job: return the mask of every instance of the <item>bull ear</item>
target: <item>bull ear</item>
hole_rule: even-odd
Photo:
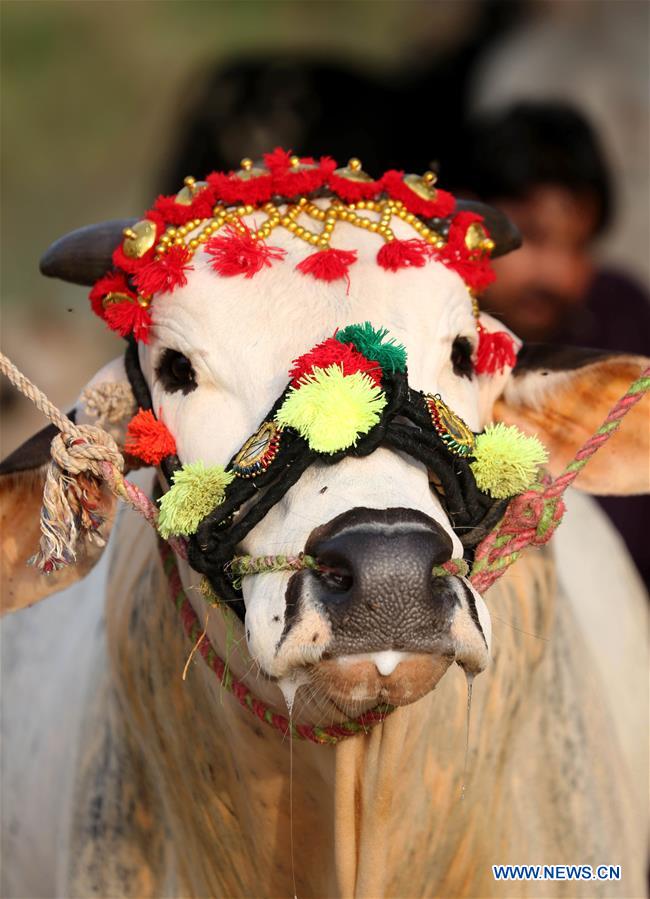
[[[650,363],[643,357],[570,347],[556,347],[540,344],[527,344],[520,350],[517,363],[494,407],[493,419],[515,425],[527,433],[538,435],[550,451],[549,469],[553,475],[558,475],[574,457],[576,452],[596,431],[616,403]],[[583,491],[604,495],[626,495],[650,492],[650,399],[647,394],[623,419],[618,431],[591,458],[576,480],[575,486]]]
[[[2,571],[3,591],[2,612],[13,611],[33,604],[51,594],[71,585],[89,573],[101,556],[104,548],[88,543],[75,563],[45,576],[26,562],[37,551],[40,538],[39,522],[47,465],[50,459],[50,444],[57,431],[53,426],[48,426],[27,441],[0,464],[0,567]],[[110,383],[127,384],[123,361],[121,357],[110,363],[97,373],[85,389],[70,415],[78,423],[97,422],[98,399],[102,396],[101,386]],[[102,489],[98,512],[105,520],[101,535],[107,540],[113,523],[116,505],[115,497],[106,489]],[[123,416],[113,409],[104,423],[120,443],[119,436],[125,426],[118,418],[128,418],[133,410],[127,402],[122,402]]]

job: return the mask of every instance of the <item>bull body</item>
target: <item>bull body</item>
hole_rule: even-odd
[[[465,794],[461,800],[465,735],[466,683],[459,669],[449,672],[432,694],[399,710],[367,736],[351,738],[331,748],[296,742],[293,751],[293,820],[297,896],[642,896],[643,890],[644,825],[638,797],[644,773],[631,767],[646,723],[636,703],[626,708],[619,686],[632,690],[640,646],[628,645],[614,690],[598,677],[587,643],[602,647],[607,630],[633,625],[641,642],[644,609],[630,569],[627,613],[618,615],[606,598],[591,597],[591,609],[609,606],[609,619],[584,637],[577,622],[584,614],[557,584],[551,550],[528,554],[488,595],[496,633],[491,669],[475,682]],[[118,523],[105,608],[101,583],[106,567],[90,577],[96,589],[79,603],[79,585],[50,603],[12,617],[4,625],[5,696],[35,696],[30,712],[9,702],[5,710],[5,824],[5,896],[292,896],[288,747],[281,735],[265,726],[226,693],[202,660],[195,661],[185,682],[180,677],[190,648],[171,603],[152,532],[130,512]],[[623,882],[494,883],[491,864],[559,864],[622,864]],[[589,503],[587,510],[597,551],[611,554],[614,540]],[[563,545],[570,546],[586,520],[579,508],[567,524]],[[249,670],[246,680],[258,695],[269,689]],[[232,654],[234,673],[246,676],[245,660]],[[611,693],[617,694],[624,708],[612,716]]]
[[[417,522],[427,522],[427,560],[463,557],[462,530],[430,481],[436,469],[382,443],[366,456],[315,460],[239,541],[236,550],[253,556],[309,554],[309,546],[345,542],[359,521],[384,577],[364,593],[348,587],[363,582],[365,551],[343,557],[354,576],[343,590],[321,588],[317,573],[280,571],[244,579],[241,600],[245,621],[230,622],[207,607],[197,589],[201,567],[180,569],[186,592],[213,645],[254,694],[276,711],[284,707],[278,682],[302,676],[310,682],[295,704],[297,721],[334,723],[386,699],[402,707],[372,731],[329,747],[287,742],[227,695],[198,655],[181,678],[190,648],[171,603],[152,532],[131,513],[123,515],[113,541],[106,601],[100,575],[93,575],[79,594],[18,614],[5,630],[5,796],[5,896],[250,896],[349,897],[642,895],[646,827],[638,798],[646,790],[642,746],[648,727],[639,710],[637,683],[644,656],[643,599],[593,506],[575,520],[581,554],[602,570],[585,590],[585,574],[558,585],[551,550],[528,554],[489,592],[489,607],[465,577],[445,575],[443,605],[416,550]],[[476,310],[461,274],[438,259],[390,272],[378,265],[379,211],[360,230],[347,215],[336,226],[336,248],[356,260],[349,280],[321,280],[304,275],[305,242],[288,230],[274,230],[275,262],[248,276],[219,274],[198,240],[186,282],[152,301],[150,341],[137,346],[139,372],[183,463],[225,465],[256,430],[286,386],[287,364],[342,327],[367,321],[385,329],[408,350],[409,389],[441,396],[474,433],[496,419],[544,438],[553,475],[561,471],[648,361],[534,348],[489,374],[474,369],[478,338],[502,327]],[[100,553],[96,546],[47,580],[23,564],[37,541],[42,469],[13,466],[0,479],[8,528],[2,539],[8,574],[7,607],[21,608],[85,575]],[[647,412],[638,403],[616,435],[579,476],[581,489],[622,494],[647,491]],[[622,881],[494,882],[492,864],[621,864]],[[87,267],[105,272],[107,233],[102,227],[73,233],[50,255],[80,257],[43,270],[88,282]],[[462,669],[483,675],[476,678],[468,766],[464,775],[467,690]],[[124,365],[117,359],[96,378],[125,381]],[[396,223],[395,237],[411,240],[410,213]],[[384,654],[396,650],[403,660],[382,672]],[[407,542],[416,576],[394,548]],[[244,211],[247,226],[260,229],[259,212]],[[99,510],[113,523],[114,498]],[[422,630],[441,638],[421,646]],[[157,471],[162,488],[168,488],[164,466]],[[565,569],[579,571],[571,553]]]

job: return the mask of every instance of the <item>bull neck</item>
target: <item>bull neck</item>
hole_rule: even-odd
[[[146,771],[148,803],[160,816],[169,835],[165,880],[185,895],[259,895],[260,883],[268,896],[293,896],[290,842],[290,751],[288,739],[266,726],[224,691],[202,658],[193,660],[185,680],[181,677],[191,646],[166,595],[167,582],[151,535],[144,536],[149,548],[121,540],[123,558],[114,560],[107,612],[108,641],[116,690],[132,742]],[[297,896],[364,896],[432,894],[444,894],[447,878],[471,880],[472,854],[479,838],[467,814],[478,798],[472,785],[479,782],[481,794],[495,786],[504,767],[491,752],[488,772],[471,749],[467,793],[473,801],[461,800],[466,702],[464,677],[458,668],[447,673],[436,690],[413,705],[401,708],[367,735],[358,735],[333,746],[293,742],[293,837]],[[234,652],[230,654],[234,673],[257,685],[255,671],[240,671]],[[465,847],[452,872],[444,866],[457,844]],[[210,634],[215,646],[225,653],[225,633]],[[491,693],[497,685],[483,676],[483,689]],[[480,733],[480,698],[473,727]],[[143,559],[138,571],[133,569],[133,558]]]

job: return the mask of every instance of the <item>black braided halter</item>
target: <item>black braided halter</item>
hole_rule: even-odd
[[[284,429],[277,453],[271,465],[253,478],[237,478],[226,488],[224,501],[202,520],[196,533],[189,538],[188,557],[193,568],[207,577],[216,593],[231,604],[242,619],[244,611],[240,590],[235,588],[226,566],[237,553],[237,546],[314,463],[335,464],[347,456],[364,457],[383,445],[404,453],[425,465],[431,476],[431,484],[464,548],[464,558],[471,563],[474,549],[503,515],[509,500],[497,500],[478,489],[468,459],[454,454],[432,427],[430,413],[423,393],[409,387],[406,372],[384,372],[382,384],[387,400],[378,423],[352,447],[332,454],[314,451],[299,433],[291,428]],[[139,363],[137,344],[130,339],[125,353],[125,367],[136,401],[141,408],[152,410],[151,395]],[[161,463],[162,472],[168,482],[182,464],[177,456],[168,456]],[[272,421],[289,392],[289,384],[261,422]],[[245,512],[240,512],[243,504],[248,504]],[[236,453],[227,467],[232,466]]]

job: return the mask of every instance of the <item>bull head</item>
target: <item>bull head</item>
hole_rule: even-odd
[[[350,285],[307,278],[296,264],[300,242],[288,232],[272,234],[281,260],[253,277],[216,277],[205,250],[198,248],[185,284],[152,303],[153,322],[149,343],[131,347],[153,407],[172,433],[182,463],[225,464],[257,428],[286,386],[288,363],[339,328],[360,321],[380,322],[407,348],[409,360],[409,386],[415,390],[441,395],[474,433],[496,417],[540,435],[550,449],[552,470],[559,468],[598,424],[603,413],[642,367],[640,360],[574,354],[560,367],[544,349],[520,353],[518,363],[490,376],[477,375],[471,363],[477,339],[475,314],[466,285],[457,272],[437,263],[384,272],[375,265],[374,235],[367,230],[359,235],[343,220],[339,244],[359,257]],[[253,555],[306,553],[324,562],[318,571],[278,572],[245,580],[243,591],[245,630],[250,652],[266,675],[279,679],[303,676],[320,681],[331,701],[364,707],[381,699],[396,703],[409,703],[433,688],[453,660],[473,674],[487,666],[491,638],[489,613],[484,601],[462,576],[431,579],[431,570],[468,550],[444,494],[431,488],[437,472],[383,445],[364,456],[337,456],[311,464],[249,529],[236,550]],[[120,220],[80,229],[56,242],[41,260],[42,273],[75,283],[91,285],[111,267],[111,254],[132,222]],[[607,476],[610,493],[638,491],[643,468],[630,463],[645,449],[632,420],[615,440],[614,452],[628,461]],[[460,201],[458,209],[481,214],[494,244],[494,257],[519,246],[519,234],[503,215],[481,204]],[[601,491],[611,454],[605,452],[582,480],[583,488]],[[427,219],[427,224],[443,237],[453,218]],[[502,329],[486,315],[479,324],[486,333]],[[20,465],[20,452],[2,471],[12,477]],[[588,407],[575,407],[574,396],[591,391]],[[411,237],[407,224],[397,225],[397,238]],[[10,499],[17,493],[15,479],[7,482]],[[117,362],[110,377],[124,376]],[[210,536],[199,530],[197,543]]]

